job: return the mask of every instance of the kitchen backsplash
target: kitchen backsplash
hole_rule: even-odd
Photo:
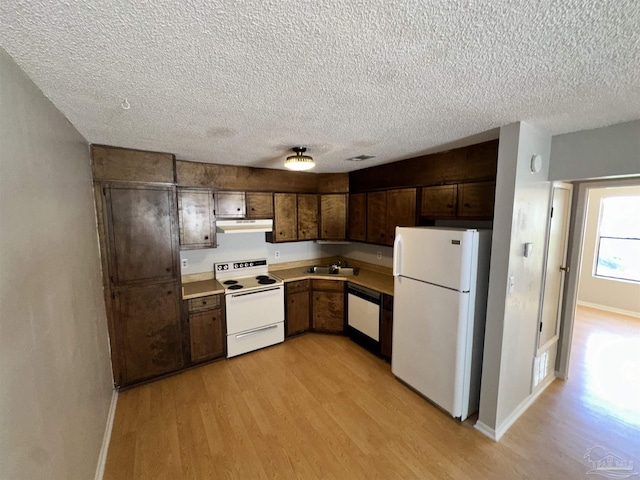
[[[186,259],[188,263],[188,268],[181,267],[181,275],[188,275],[205,272],[212,272],[214,263],[219,262],[259,258],[267,258],[269,264],[273,264],[324,257],[332,255],[327,249],[327,245],[321,245],[312,241],[275,244],[266,243],[264,233],[246,233],[242,234],[217,234],[218,247],[214,249],[184,250],[180,252],[181,263]],[[276,258],[276,252],[279,252],[279,258]]]
[[[272,244],[265,241],[264,233],[247,233],[245,234],[217,234],[218,247],[214,249],[182,250],[180,254],[181,262],[187,259],[188,267],[181,267],[181,275],[189,275],[213,271],[213,264],[219,262],[259,258],[267,258],[269,264],[273,264],[336,256],[343,256],[370,263],[387,267],[392,267],[393,248],[360,243],[342,244],[319,244],[313,241]],[[276,258],[276,252],[279,252],[279,258]],[[381,258],[376,258],[379,251]]]

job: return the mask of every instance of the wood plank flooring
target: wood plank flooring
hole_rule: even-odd
[[[397,381],[391,373],[389,365],[341,336],[307,334],[267,349],[201,367],[120,393],[104,479],[258,479],[262,478],[339,479],[516,479],[566,479],[595,478],[586,472],[593,466],[584,457],[587,449],[596,446],[640,465],[640,375],[633,376],[640,364],[640,320],[581,308],[576,323],[570,381],[555,381],[497,444],[473,429],[474,418],[460,424]],[[603,342],[621,350],[623,344],[632,350],[627,358],[604,368],[607,383],[600,385],[602,371],[594,368],[604,362]],[[619,402],[609,392],[617,385]]]

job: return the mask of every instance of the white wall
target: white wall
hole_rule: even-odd
[[[333,251],[332,256],[342,256],[363,262],[390,268],[392,267],[393,257],[393,247],[373,245],[356,242],[355,243],[340,245],[336,245],[329,251]],[[377,258],[379,253],[381,258]]]
[[[88,145],[84,139],[17,66],[4,50],[0,50],[0,230],[0,479],[88,479],[94,476],[112,395],[112,383],[105,311],[102,291],[98,245]]]
[[[640,120],[607,127],[555,136],[552,140],[549,180],[575,180],[616,177],[632,175],[640,175]]]
[[[550,184],[547,180],[551,141],[551,137],[523,122],[501,127],[496,185],[496,200],[492,246],[483,371],[479,418],[479,428],[498,439],[522,409],[531,395],[532,369],[535,354],[544,260],[544,248],[549,202]],[[543,156],[543,169],[538,173],[530,173],[530,159],[535,153]],[[523,257],[523,247],[526,242],[534,243],[533,255],[527,258]],[[513,290],[509,292],[509,278],[514,278]]]
[[[640,283],[628,282],[594,276],[595,265],[597,252],[597,239],[600,208],[600,202],[603,197],[619,196],[640,195],[640,186],[636,186],[604,188],[594,188],[589,190],[585,232],[583,243],[583,252],[578,294],[578,301],[584,304],[598,305],[615,311],[619,310],[630,313],[640,314]]]
[[[188,268],[181,268],[181,275],[187,275],[206,272],[213,272],[213,263],[245,259],[266,258],[269,264],[281,263],[326,257],[334,255],[328,245],[324,245],[311,241],[274,244],[265,242],[265,233],[246,233],[242,234],[217,234],[218,247],[214,249],[182,250],[180,254],[181,259],[188,259]],[[280,258],[275,258],[275,252],[279,252]]]

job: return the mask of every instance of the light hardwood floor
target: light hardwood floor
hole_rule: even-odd
[[[575,329],[573,355],[569,382],[555,381],[497,444],[475,430],[471,419],[461,425],[394,379],[387,364],[341,336],[307,334],[271,348],[201,367],[120,393],[104,479],[207,479],[228,478],[419,479],[570,479],[593,478],[585,452],[594,445],[640,465],[640,320],[580,307]]]

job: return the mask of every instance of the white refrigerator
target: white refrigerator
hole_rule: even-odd
[[[398,378],[454,417],[464,420],[478,409],[485,325],[491,238],[491,230],[428,227],[397,227],[393,257],[394,295],[392,356],[392,372]]]

